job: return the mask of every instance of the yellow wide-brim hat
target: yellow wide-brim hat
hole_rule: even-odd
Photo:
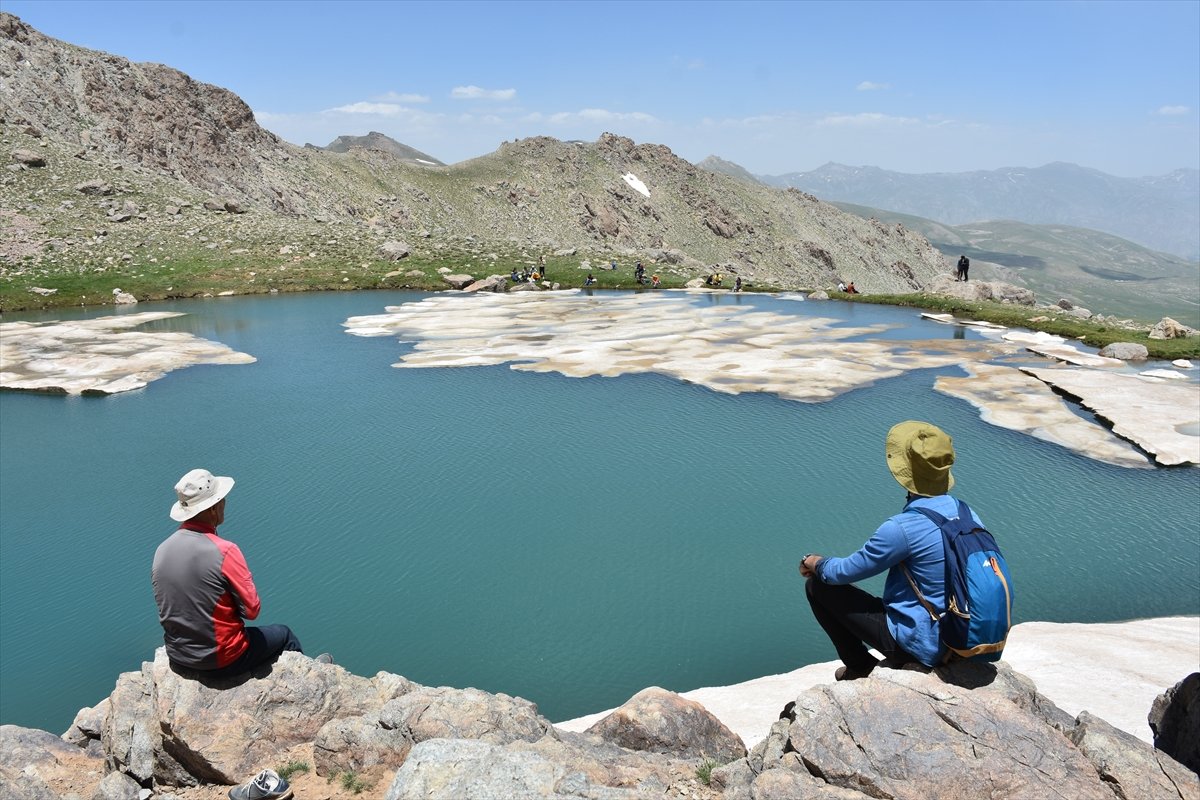
[[[887,436],[885,449],[888,466],[896,480],[911,493],[929,497],[947,494],[954,485],[954,479],[949,469],[956,459],[951,437],[938,427],[926,422],[909,420],[893,426]]]

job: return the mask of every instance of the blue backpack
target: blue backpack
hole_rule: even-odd
[[[1011,624],[1013,595],[1008,566],[992,535],[976,523],[968,506],[959,499],[957,517],[949,519],[924,507],[910,507],[905,510],[923,514],[941,529],[944,543],[946,612],[939,615],[921,593],[907,568],[902,567],[918,599],[939,626],[941,642],[955,655],[972,661],[995,661],[1000,658]]]

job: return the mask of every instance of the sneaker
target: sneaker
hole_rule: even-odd
[[[836,681],[849,681],[861,679],[870,675],[872,669],[868,669],[864,671],[849,668],[845,665],[836,669],[834,677]]]
[[[246,784],[234,787],[229,793],[230,800],[288,800],[293,797],[293,793],[287,781],[271,769],[264,769],[252,780]]]

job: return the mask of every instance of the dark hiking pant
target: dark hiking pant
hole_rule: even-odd
[[[806,583],[806,594],[815,618],[828,635],[843,663],[851,670],[866,673],[879,664],[877,660],[867,649],[872,647],[879,651],[891,665],[899,666],[916,660],[898,644],[888,629],[885,607],[881,599],[873,596],[853,585],[831,585],[810,577]]]
[[[209,679],[223,679],[249,672],[262,664],[272,662],[284,651],[302,652],[301,644],[287,625],[277,624],[259,627],[246,627],[245,632],[249,645],[246,651],[235,661],[221,668],[210,670],[199,670],[183,667],[174,667],[177,672],[187,677]]]

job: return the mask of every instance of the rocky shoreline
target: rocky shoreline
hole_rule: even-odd
[[[300,797],[463,798],[784,798],[1010,798],[1047,796],[1089,798],[1200,798],[1200,750],[1194,733],[1200,721],[1200,617],[1099,625],[1028,624],[1015,627],[1011,655],[1035,674],[1061,669],[1074,677],[1066,694],[1055,677],[1047,682],[1057,702],[1007,662],[991,665],[958,664],[926,673],[880,669],[863,681],[834,683],[825,664],[727,689],[727,706],[769,704],[766,734],[748,749],[745,734],[721,719],[717,694],[706,704],[691,697],[651,687],[597,720],[553,725],[528,700],[471,689],[422,686],[385,671],[368,678],[288,652],[275,665],[239,679],[208,685],[172,673],[162,649],[138,671],[122,674],[111,696],[80,713],[64,736],[11,725],[0,726],[0,799],[216,800],[260,769],[304,764],[292,781]],[[1140,705],[1130,681],[1148,682],[1158,695],[1146,713],[1154,745],[1084,710],[1072,717],[1073,699],[1093,708]]]

